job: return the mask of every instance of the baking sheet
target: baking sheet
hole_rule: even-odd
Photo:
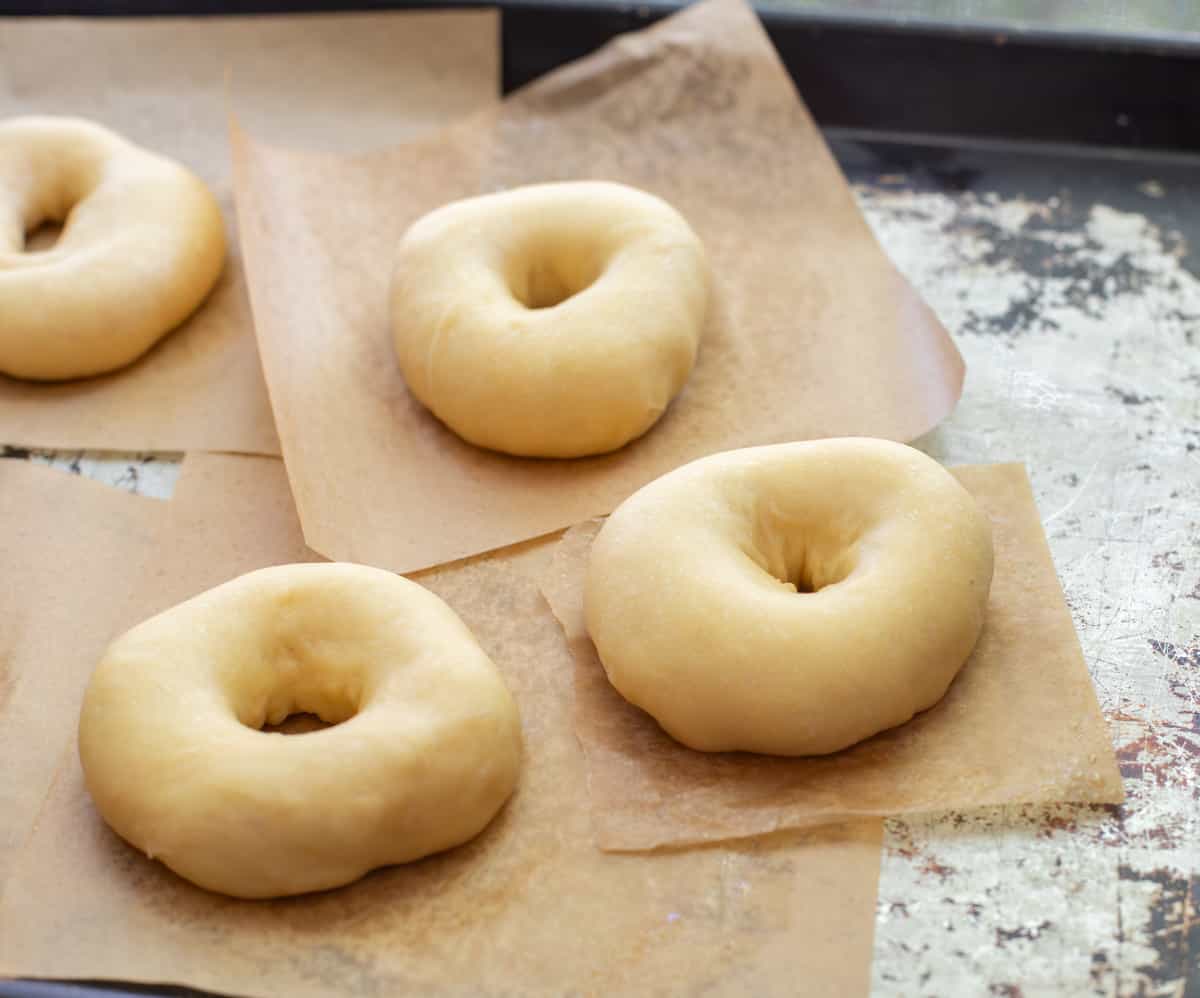
[[[583,622],[583,586],[590,543],[602,521],[592,521],[567,531],[541,584],[564,630],[575,660],[575,724],[586,757],[595,837],[602,849],[635,850],[733,838],[859,816],[965,809],[987,805],[1060,801],[1118,803],[1125,799],[1117,762],[1052,561],[1024,466],[1011,464],[952,468],[993,521],[996,566],[984,631],[974,653],[942,701],[907,724],[831,756],[784,759],[740,753],[700,753],[686,748],[666,735],[650,715],[626,702],[609,683]]]
[[[706,0],[645,31],[631,34],[533,84],[492,110],[428,139],[363,157],[313,156],[262,140],[250,126],[234,132],[235,180],[255,323],[287,465],[308,544],[328,556],[411,571],[550,532],[610,509],[639,486],[690,458],[728,447],[826,435],[861,434],[911,440],[947,415],[960,394],[964,367],[944,328],[883,254],[751,8],[739,0]],[[710,250],[717,288],[698,363],[683,393],[648,435],[611,456],[570,461],[521,460],[476,449],[453,435],[409,397],[388,341],[387,292],[394,246],[404,229],[422,213],[455,198],[524,182],[570,178],[615,179],[661,194],[688,217]]]
[[[202,308],[135,365],[109,376],[52,385],[23,382],[0,376],[0,443],[30,447],[176,451],[199,449],[278,454],[279,448],[253,333],[233,212],[227,132],[227,79],[237,108],[261,133],[306,146],[356,149],[398,142],[493,101],[499,86],[498,19],[495,11],[192,19],[0,19],[0,115],[65,114],[91,118],[152,149],[181,160],[200,175],[218,195],[229,230],[230,254],[224,275]]]
[[[73,723],[88,673],[110,639],[135,620],[130,599],[166,507],[161,501],[131,496],[86,479],[22,461],[0,460],[0,649],[0,896],[10,872],[18,865],[22,849],[62,753],[73,734]]]
[[[542,541],[428,572],[419,578],[458,610],[504,674],[522,711],[526,756],[516,797],[480,837],[458,850],[409,866],[380,871],[342,890],[277,902],[240,902],[196,889],[125,845],[103,826],[86,795],[72,740],[0,902],[0,974],[175,982],[236,994],[305,996],[425,994],[479,995],[644,994],[866,995],[868,987],[882,823],[876,820],[652,857],[607,855],[593,848],[582,762],[571,718],[571,663],[560,631],[535,583],[553,551],[552,541]],[[303,544],[282,466],[271,459],[208,455],[188,457],[156,548],[155,565],[141,588],[139,617],[253,567],[314,557]],[[45,664],[81,676],[94,656],[59,640]],[[75,722],[73,702],[68,711],[46,704],[45,725],[70,732]]]

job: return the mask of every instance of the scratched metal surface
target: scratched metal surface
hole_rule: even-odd
[[[919,444],[946,463],[1022,460],[1029,466],[1053,553],[1120,759],[1129,798],[1124,808],[1010,808],[888,821],[878,905],[873,984],[875,995],[1200,996],[1200,841],[1197,806],[1200,792],[1200,258],[1200,175],[1194,167],[834,143],[836,149],[883,244],[952,329],[969,365],[967,391],[955,414]],[[167,496],[177,476],[177,456],[33,455],[145,495]]]
[[[1200,276],[1200,180],[1195,167],[1016,156],[883,150],[842,145],[838,149],[882,243],[955,333],[969,370],[965,396],[952,418],[919,443],[946,463],[1021,460],[1028,464],[1058,570],[1121,762],[1129,801],[1121,808],[1015,808],[889,821],[879,896],[873,986],[877,995],[1200,995],[1200,842],[1196,807],[1200,792]]]

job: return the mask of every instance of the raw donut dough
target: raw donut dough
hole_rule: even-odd
[[[831,753],[908,720],[938,702],[973,648],[982,628],[992,574],[990,523],[966,490],[935,461],[909,447],[881,440],[848,438],[735,450],[692,462],[647,485],[619,507],[603,526],[591,550],[585,593],[586,623],[610,681],[626,699],[648,711],[672,737],[697,750],[802,755]]]
[[[710,275],[701,241],[675,209],[650,194],[609,182],[567,182],[536,185],[451,203],[421,218],[404,235],[397,255],[391,299],[394,344],[400,367],[412,394],[461,437],[477,445],[519,456],[568,458],[612,451],[649,430],[681,389],[694,364],[707,309]]]
[[[130,364],[195,310],[218,279],[225,256],[224,227],[215,199],[201,181],[178,164],[136,146],[100,126],[75,118],[23,117],[0,122],[0,372],[24,379],[58,380],[97,375]],[[62,222],[62,232],[53,249],[23,253],[26,235],[45,222]]]
[[[493,664],[452,609],[420,585],[385,571],[350,564],[303,564],[261,569],[208,591],[135,627],[112,643],[92,677],[82,708],[78,741],[88,788],[102,816],[121,837],[201,887],[242,898],[276,897],[336,887],[383,865],[407,862],[466,842],[486,826],[516,786],[521,734],[515,704]],[[312,712],[336,727],[286,736],[257,730],[296,712]]]

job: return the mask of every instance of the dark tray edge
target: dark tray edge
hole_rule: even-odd
[[[815,118],[824,127],[973,140],[1125,149],[1153,153],[1200,154],[1200,36],[1117,36],[1104,34],[781,10],[766,3],[759,5],[766,28]],[[506,93],[568,61],[592,51],[619,33],[641,28],[680,8],[678,3],[654,0],[644,3],[548,0],[502,0],[496,6],[458,0],[183,0],[0,0],[0,15],[172,16],[252,15],[400,9],[452,9],[499,6],[503,25],[503,82]]]

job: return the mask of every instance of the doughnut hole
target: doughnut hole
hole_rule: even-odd
[[[274,733],[288,735],[305,734],[335,726],[323,720],[316,714],[304,712],[291,713],[278,724],[265,724],[259,729],[265,733]]]
[[[285,662],[275,664],[271,671],[277,676],[277,681],[267,695],[255,697],[236,712],[240,721],[248,727],[269,733],[300,734],[336,726],[359,714],[363,698],[361,684],[337,678],[319,664],[311,665]]]
[[[361,685],[354,676],[342,677],[337,674],[340,670],[320,661],[305,661],[300,657],[292,658],[286,654],[271,669],[277,678],[273,688],[266,695],[254,698],[238,715],[243,724],[258,730],[277,730],[281,733],[300,733],[306,729],[315,730],[311,721],[305,722],[302,717],[309,715],[320,722],[319,728],[333,727],[354,717],[361,709],[363,697]]]
[[[51,252],[59,242],[72,211],[89,191],[74,190],[61,183],[51,183],[34,201],[32,209],[24,220],[21,251],[28,254]]]
[[[94,151],[80,150],[71,158],[65,160],[35,145],[26,168],[34,179],[26,198],[18,234],[23,236],[19,251],[30,254],[50,252],[56,247],[75,209],[95,192],[102,179],[102,167]]]
[[[35,253],[48,252],[54,249],[62,233],[63,223],[56,220],[44,220],[26,232],[23,249],[24,253]]]
[[[273,619],[270,627],[265,630],[258,648],[261,661],[259,668],[233,669],[226,674],[226,689],[238,720],[247,727],[272,733],[299,734],[336,726],[358,715],[368,698],[365,662],[372,656],[371,642],[360,635],[371,634],[374,621],[357,619],[353,613],[342,616],[322,600],[319,591],[292,590],[277,597],[269,611]]]
[[[595,283],[607,266],[611,254],[602,246],[571,246],[562,238],[532,239],[528,244],[517,247],[510,253],[503,269],[509,290],[515,300],[529,310],[538,310],[552,308],[579,294]]]
[[[840,552],[832,557],[824,556],[801,544],[798,554],[784,566],[784,570],[777,578],[786,585],[790,586],[799,594],[814,594],[847,578],[854,569],[854,561],[853,552]]]
[[[754,520],[750,556],[766,573],[789,590],[802,595],[815,594],[848,578],[858,565],[861,528],[845,519],[814,523],[788,517],[773,504],[763,504]]]

